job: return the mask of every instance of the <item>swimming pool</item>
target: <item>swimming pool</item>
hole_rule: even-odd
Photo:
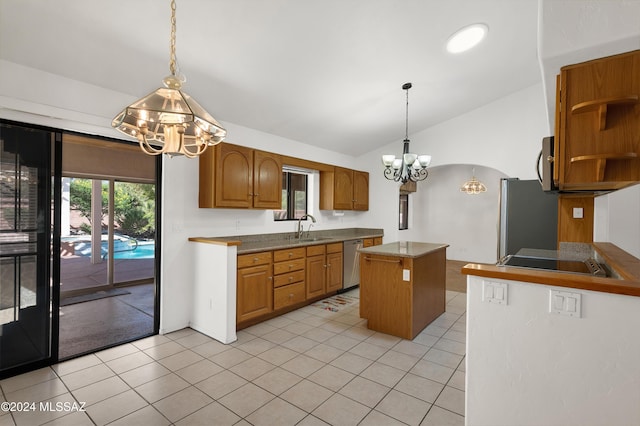
[[[116,251],[114,259],[153,259],[155,256],[155,242],[140,242],[136,248],[132,250],[122,251]]]
[[[155,256],[155,241],[137,241],[136,247],[136,240],[124,237],[116,237],[114,240],[114,259],[153,259]],[[85,236],[80,237],[63,237],[61,242],[73,245],[73,254],[77,256],[91,256],[91,241]],[[106,259],[108,254],[108,242],[104,239],[101,244],[102,259]]]

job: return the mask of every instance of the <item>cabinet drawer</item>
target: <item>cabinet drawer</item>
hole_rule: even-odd
[[[260,253],[255,253],[243,255],[239,255],[237,258],[237,268],[241,268],[266,264],[270,263],[272,259],[272,252],[258,252]]]
[[[343,243],[341,242],[339,243],[335,243],[327,244],[326,247],[326,252],[329,253],[335,253],[342,252],[343,250]]]
[[[274,261],[276,262],[294,259],[301,258],[305,257],[305,250],[303,246],[298,248],[287,249],[274,251]]]
[[[306,249],[306,255],[308,256],[312,256],[321,255],[325,253],[325,245],[316,245],[314,246],[308,246]]]
[[[305,286],[304,282],[284,286],[274,289],[274,309],[278,309],[301,302],[305,301]]]
[[[370,247],[374,245],[374,241],[373,238],[367,238],[363,240],[363,247]]]
[[[305,258],[295,259],[290,261],[280,262],[274,264],[274,274],[277,275],[291,272],[304,269],[305,263]]]
[[[298,282],[304,280],[305,276],[305,270],[294,271],[294,272],[274,276],[274,287],[278,287]]]

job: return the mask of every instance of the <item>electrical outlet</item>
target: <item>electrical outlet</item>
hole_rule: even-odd
[[[485,302],[506,305],[508,305],[508,283],[503,283],[487,281],[483,281],[483,291],[482,300]]]

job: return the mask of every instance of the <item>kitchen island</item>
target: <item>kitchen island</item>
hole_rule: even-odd
[[[367,328],[411,340],[430,323],[445,311],[446,273],[446,244],[402,241],[360,249],[360,317],[368,319]]]
[[[636,409],[640,396],[640,370],[637,366],[640,353],[640,340],[636,338],[640,323],[640,260],[611,243],[593,243],[589,256],[606,265],[610,273],[608,277],[519,267],[468,263],[462,270],[468,277],[467,285],[466,372],[465,413],[468,424],[512,425],[517,424],[570,424],[575,425],[640,424],[640,410]]]

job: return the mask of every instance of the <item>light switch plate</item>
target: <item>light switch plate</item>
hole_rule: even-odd
[[[581,294],[579,293],[550,290],[549,303],[549,312],[552,313],[568,316],[579,318],[581,317]]]
[[[410,270],[408,269],[403,269],[403,280],[406,281],[410,281]]]
[[[508,283],[503,283],[487,281],[483,281],[483,296],[482,300],[485,302],[499,304],[504,305],[508,305]]]
[[[579,207],[574,207],[573,210],[573,218],[578,219],[582,219],[583,217],[583,208]]]

